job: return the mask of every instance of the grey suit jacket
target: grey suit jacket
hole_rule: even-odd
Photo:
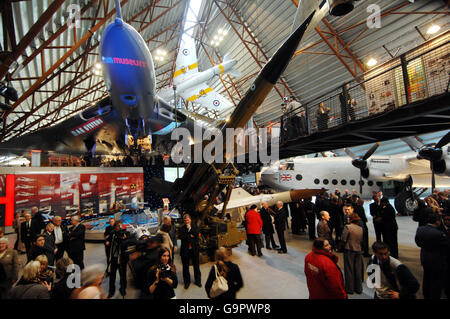
[[[342,236],[342,240],[345,244],[344,249],[356,252],[361,252],[361,244],[363,240],[363,228],[355,224],[347,224],[344,228]]]

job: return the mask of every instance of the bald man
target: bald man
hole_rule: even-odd
[[[72,227],[70,228],[67,236],[68,240],[67,250],[69,258],[71,258],[75,264],[79,266],[81,270],[84,269],[84,263],[83,258],[84,260],[85,240],[85,226],[80,223],[80,217],[77,215],[71,217],[71,223]]]

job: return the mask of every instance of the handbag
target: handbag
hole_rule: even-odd
[[[216,275],[216,279],[214,280],[212,285],[210,289],[210,298],[214,298],[222,294],[227,291],[229,289],[227,281],[225,277],[221,276],[216,265],[214,265]]]

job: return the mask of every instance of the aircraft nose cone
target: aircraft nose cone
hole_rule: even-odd
[[[362,169],[366,168],[367,166],[367,161],[359,158],[352,160],[352,165],[357,168]]]
[[[440,159],[442,155],[442,149],[430,147],[424,147],[419,151],[419,155],[420,157],[430,161],[435,161]]]

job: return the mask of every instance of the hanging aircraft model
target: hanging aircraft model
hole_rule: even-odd
[[[411,192],[413,188],[423,188],[450,187],[450,150],[448,144],[450,140],[450,131],[435,145],[426,146],[415,140],[415,145],[411,145],[411,139],[404,139],[407,143],[415,148],[419,152],[411,152],[389,156],[373,155],[378,147],[379,143],[374,144],[363,156],[358,157],[349,150],[344,149],[349,156],[320,158],[322,157],[311,158],[297,157],[293,159],[280,160],[267,167],[262,167],[261,176],[262,183],[279,190],[299,189],[324,187],[333,191],[337,189],[342,193],[346,189],[359,189],[362,199],[371,199],[374,191],[382,191],[385,196],[395,198],[395,205],[398,212],[403,213],[413,211],[417,204],[417,195]]]
[[[181,97],[188,102],[197,103],[206,108],[219,111],[233,107],[232,103],[209,86],[206,82],[222,74],[229,74],[233,76],[240,76],[240,71],[233,69],[237,62],[236,60],[230,58],[229,54],[225,55],[222,63],[214,66],[202,72],[198,71],[198,62],[194,39],[189,36],[184,36],[177,57],[175,70],[173,78],[173,87],[164,89],[159,92],[160,97],[167,101],[173,100],[174,96],[174,88],[176,92],[176,95]]]
[[[30,149],[50,150],[62,153],[81,154],[98,152],[98,154],[123,153],[137,147],[137,140],[152,135],[154,145],[158,144],[158,136],[168,135],[177,127],[183,126],[192,131],[197,124],[190,118],[170,105],[156,94],[156,81],[154,65],[151,54],[145,42],[139,33],[130,25],[123,21],[118,0],[116,2],[117,17],[103,32],[100,47],[100,55],[103,66],[104,78],[109,96],[78,114],[56,125],[1,143],[0,148],[2,153],[23,154],[29,153]],[[128,135],[134,136],[134,145],[128,146]]]

